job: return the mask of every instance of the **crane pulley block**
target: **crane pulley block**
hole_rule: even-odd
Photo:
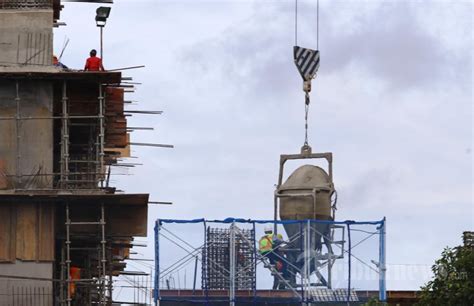
[[[295,45],[293,49],[294,53],[294,61],[297,68],[299,72],[303,79],[303,90],[305,93],[305,140],[304,144],[302,148],[302,152],[311,152],[311,148],[308,143],[308,115],[310,102],[311,82],[316,75],[319,68],[320,60],[320,55],[319,51],[307,48],[303,48]]]
[[[297,46],[294,46],[293,50],[294,52],[294,61],[297,68],[304,81],[309,85],[304,84],[304,91],[308,92],[311,90],[310,81],[315,77],[317,72],[319,68],[320,60],[320,54],[318,50],[314,50]]]

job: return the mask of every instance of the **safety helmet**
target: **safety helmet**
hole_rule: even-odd
[[[272,226],[267,225],[267,226],[264,227],[264,232],[267,233],[272,233],[273,231],[273,230]]]

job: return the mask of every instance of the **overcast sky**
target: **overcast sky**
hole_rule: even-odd
[[[378,220],[387,216],[387,257],[389,272],[400,264],[420,265],[429,268],[445,246],[459,246],[463,230],[474,230],[473,185],[473,103],[472,90],[473,6],[471,1],[321,1],[319,39],[321,64],[318,76],[313,82],[310,113],[309,138],[314,151],[334,153],[334,180],[339,195],[337,220]],[[114,176],[114,184],[129,193],[150,193],[153,201],[173,201],[173,206],[152,206],[149,212],[150,247],[142,253],[152,256],[152,228],[155,218],[225,218],[230,216],[260,219],[272,219],[274,185],[277,181],[279,154],[298,152],[304,140],[304,97],[301,79],[293,63],[292,50],[294,43],[294,1],[200,1],[116,0],[104,33],[104,64],[107,69],[146,64],[146,69],[125,71],[124,75],[142,83],[128,99],[139,101],[128,109],[163,110],[162,116],[136,115],[129,122],[130,126],[154,127],[155,131],[137,131],[132,136],[132,141],[175,144],[175,149],[133,148],[134,161],[144,164],[129,171],[133,176]],[[61,61],[72,68],[82,68],[90,49],[99,47],[99,33],[94,21],[96,4],[66,3],[60,18],[68,25],[55,30],[55,52],[60,53],[65,36],[71,40]],[[316,1],[299,0],[298,45],[316,49]],[[389,279],[388,289],[416,289],[427,280],[426,276],[409,281]]]

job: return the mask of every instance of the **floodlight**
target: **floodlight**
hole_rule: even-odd
[[[104,27],[109,16],[110,15],[111,7],[98,7],[96,11],[96,18],[95,18],[97,26],[100,27]]]

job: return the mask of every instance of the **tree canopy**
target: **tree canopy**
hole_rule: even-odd
[[[434,275],[432,280],[428,282],[425,286],[421,287],[421,296],[418,305],[454,305],[458,306],[467,305],[472,306],[474,303],[474,249],[472,245],[465,245],[452,248],[447,247],[443,251],[440,259],[436,260],[432,267],[432,271]]]

